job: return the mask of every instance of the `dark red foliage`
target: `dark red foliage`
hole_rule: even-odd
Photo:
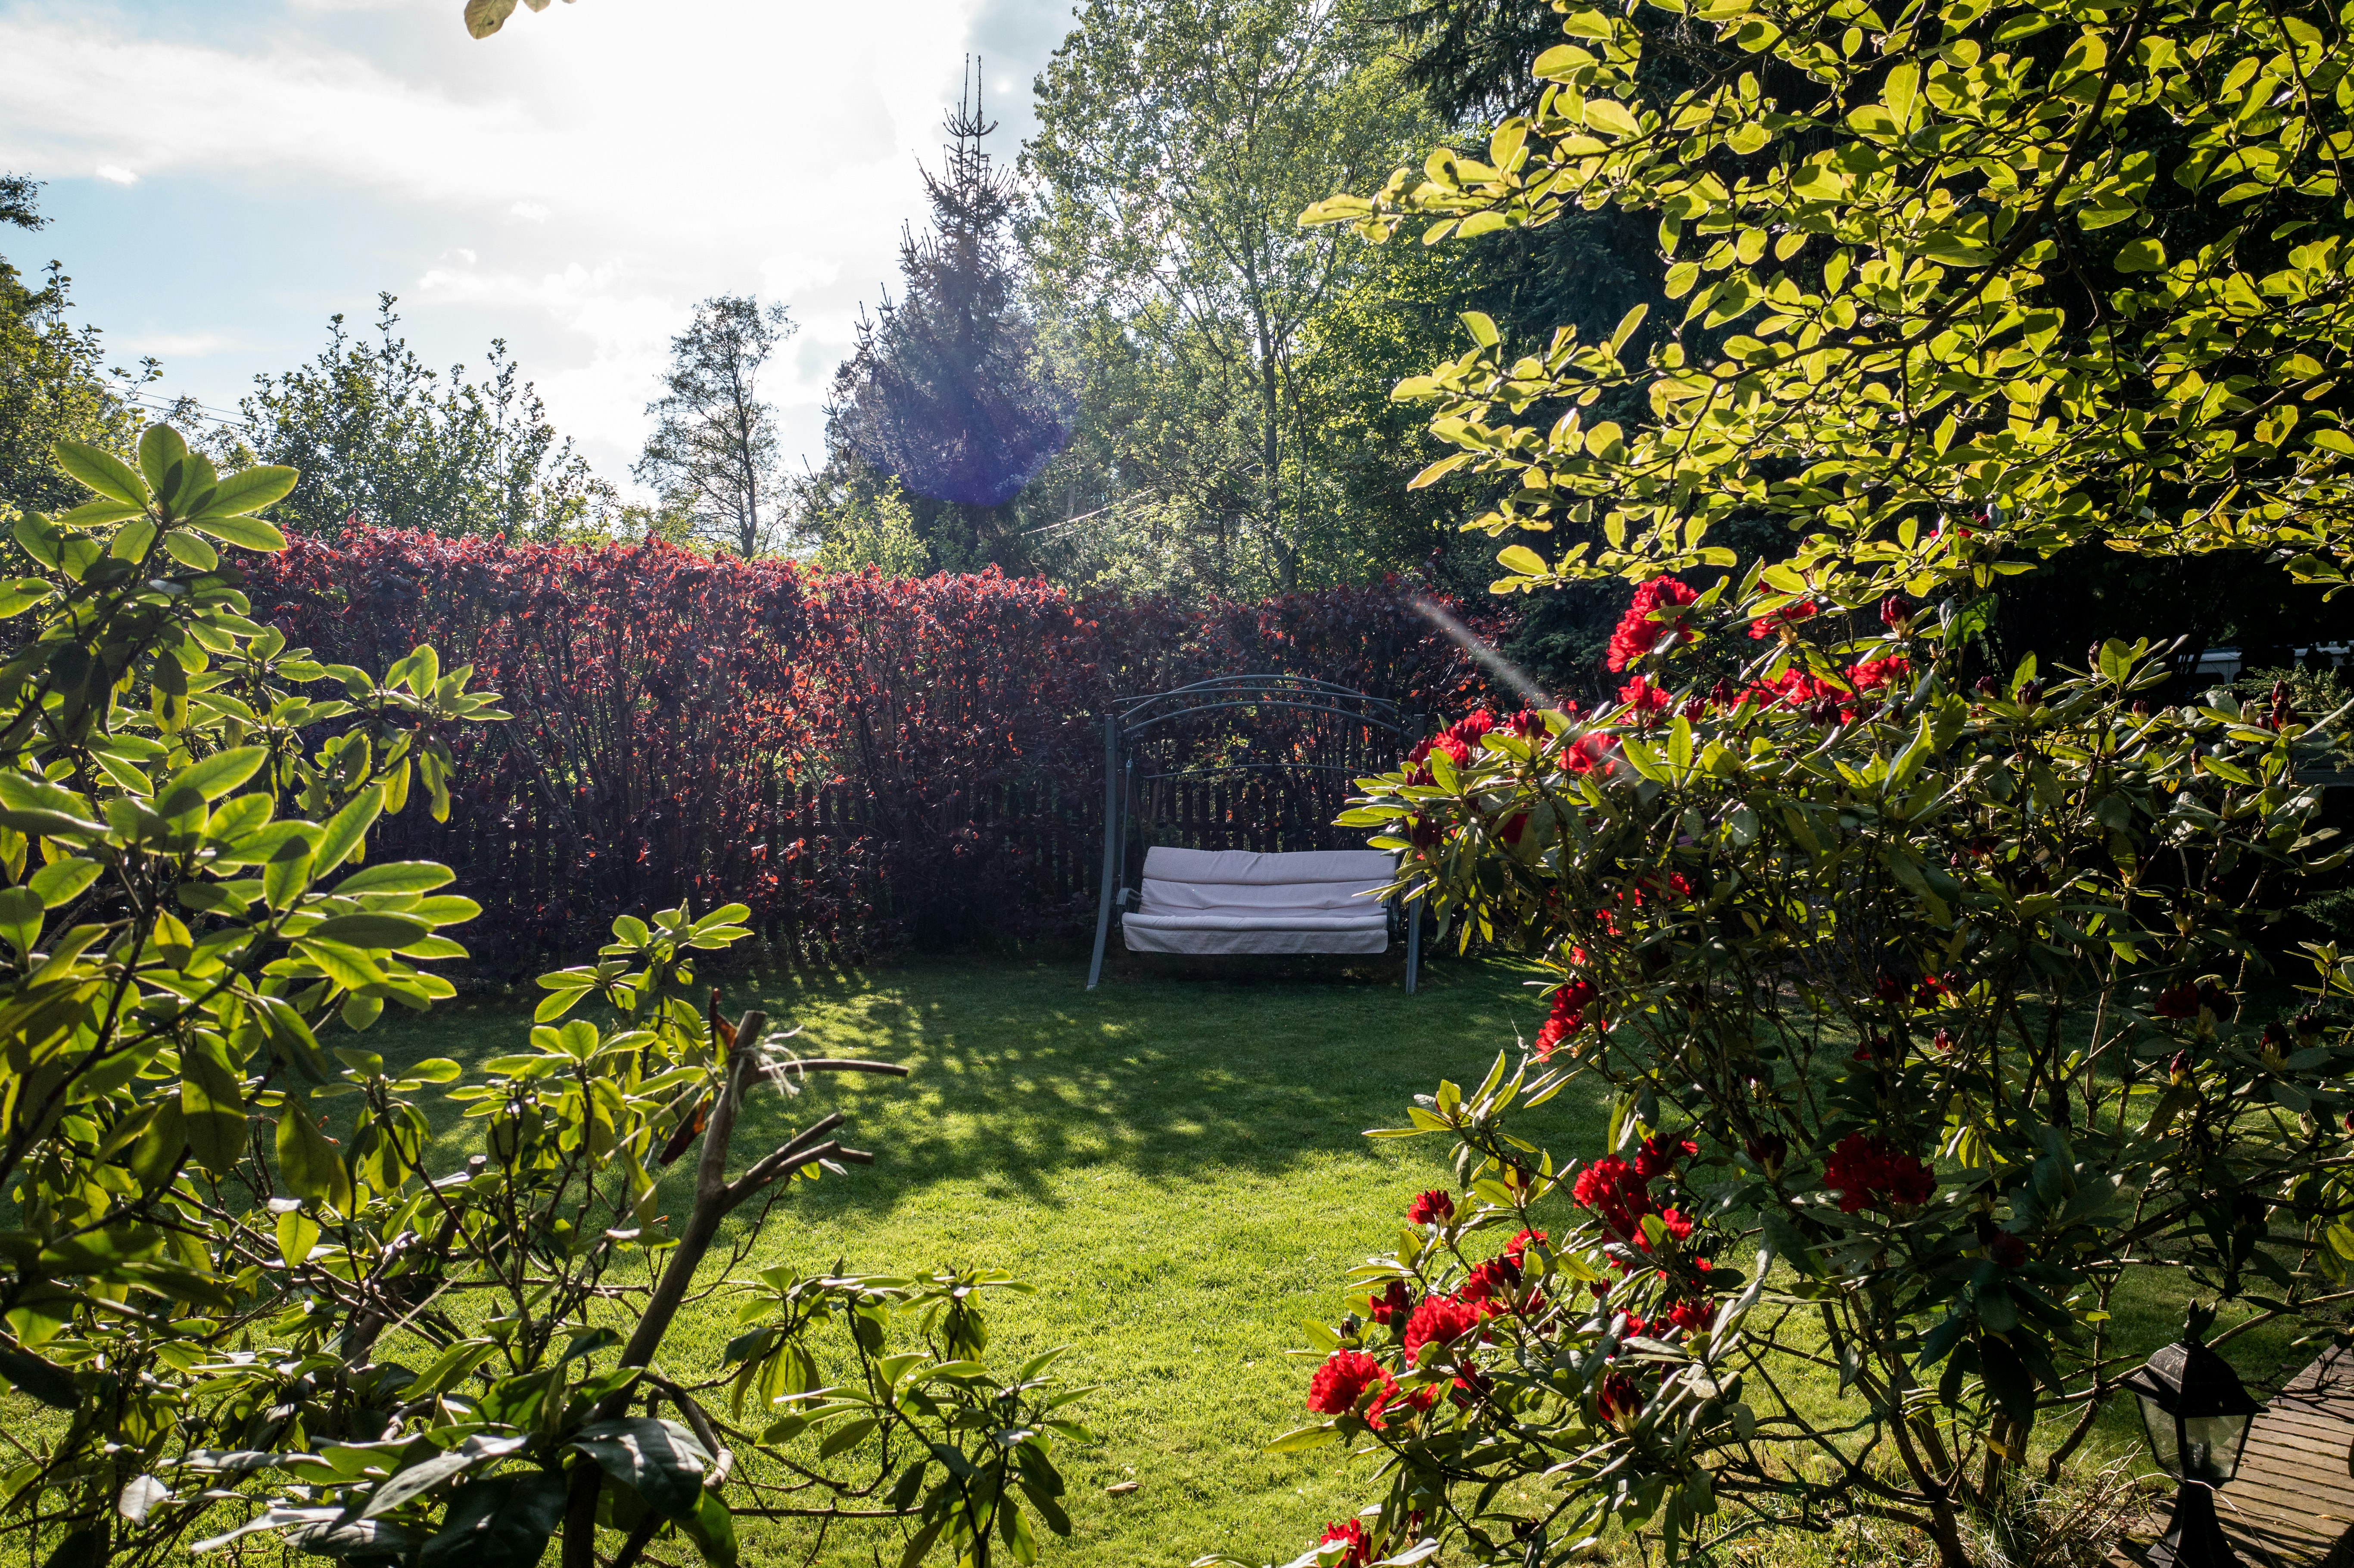
[[[1384,584],[1294,593],[1257,603],[1076,596],[1042,581],[984,574],[914,579],[821,575],[790,561],[707,557],[657,543],[576,548],[353,528],[333,542],[301,537],[253,572],[254,613],[323,660],[377,671],[420,641],[434,645],[444,669],[471,663],[475,689],[501,692],[514,720],[451,736],[461,766],[451,821],[432,824],[418,793],[379,853],[448,861],[486,915],[461,936],[490,964],[515,966],[596,942],[614,914],[743,901],[762,933],[810,959],[855,961],[877,948],[1076,936],[1090,927],[1099,853],[1101,715],[1112,700],[1216,674],[1270,672],[1316,675],[1432,712],[1461,712],[1490,695],[1472,661]]]

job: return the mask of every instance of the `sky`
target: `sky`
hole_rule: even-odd
[[[669,341],[704,297],[745,291],[787,304],[798,327],[765,380],[792,466],[822,461],[822,397],[860,313],[895,282],[901,225],[926,217],[917,160],[937,164],[968,55],[980,55],[989,112],[1002,124],[987,145],[1007,161],[1032,128],[1031,84],[1070,24],[1070,0],[895,0],[887,8],[832,0],[582,0],[517,14],[488,40],[466,36],[461,0],[88,0],[79,5],[0,0],[0,169],[39,178],[46,229],[0,232],[0,249],[28,273],[54,257],[71,276],[75,319],[103,327],[111,363],[162,360],[161,391],[231,411],[257,373],[286,370],[320,352],[332,314],[372,331],[380,291],[398,294],[402,334],[430,365],[479,367],[490,340],[504,337],[546,399],[553,424],[626,492]]]

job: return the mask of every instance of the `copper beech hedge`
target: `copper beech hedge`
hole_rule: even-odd
[[[854,961],[878,950],[1074,935],[1092,914],[1099,814],[1100,715],[1111,699],[1219,673],[1273,670],[1334,680],[1432,712],[1457,712],[1493,697],[1476,664],[1416,611],[1405,582],[1304,591],[1256,602],[1087,596],[993,572],[915,579],[818,573],[792,561],[708,557],[662,544],[556,547],[356,527],[332,540],[297,539],[254,574],[254,613],[325,660],[375,667],[424,642],[503,695],[514,723],[450,737],[461,780],[450,821],[401,820],[395,853],[444,861],[488,914],[469,944],[485,964],[515,966],[594,937],[615,912],[744,902],[754,927],[807,958]]]

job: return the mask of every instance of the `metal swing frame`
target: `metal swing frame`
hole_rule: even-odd
[[[1426,720],[1394,701],[1331,683],[1299,676],[1261,673],[1214,677],[1164,692],[1119,699],[1104,719],[1104,842],[1097,917],[1087,989],[1095,990],[1100,981],[1114,911],[1127,901],[1131,890],[1124,885],[1127,837],[1134,825],[1133,800],[1137,787],[1166,779],[1198,779],[1256,772],[1315,772],[1362,773],[1367,769],[1341,764],[1293,761],[1226,763],[1204,768],[1174,767],[1139,776],[1136,743],[1155,731],[1201,715],[1228,709],[1303,711],[1325,715],[1388,736],[1400,756],[1426,727]],[[1416,992],[1418,976],[1420,902],[1403,900],[1406,927],[1405,993]]]

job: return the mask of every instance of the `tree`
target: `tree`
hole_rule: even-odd
[[[341,313],[330,318],[330,342],[312,364],[281,375],[260,375],[216,454],[229,461],[262,461],[296,468],[310,478],[282,514],[286,522],[307,534],[328,534],[350,521],[448,535],[556,539],[601,531],[616,497],[548,422],[540,398],[499,339],[492,344],[483,381],[471,381],[462,364],[442,375],[428,367],[398,334],[395,295],[381,294],[376,343],[349,336]]]
[[[1329,0],[1221,0],[1204,7],[1160,7],[1126,0],[1090,0],[1039,82],[1041,125],[1022,160],[1039,194],[1023,230],[1046,306],[1074,340],[1073,355],[1108,383],[1089,395],[1111,405],[1097,422],[1097,505],[1133,495],[1209,535],[1207,555],[1228,563],[1230,586],[1292,587],[1303,579],[1321,524],[1318,450],[1303,400],[1316,357],[1337,346],[1313,330],[1317,317],[1347,285],[1354,250],[1332,231],[1301,230],[1296,215],[1319,196],[1364,180],[1432,128],[1369,29]]]
[[[902,233],[900,299],[885,298],[875,318],[861,317],[854,352],[837,370],[828,410],[828,445],[851,452],[918,497],[939,503],[920,518],[942,558],[977,566],[987,560],[1016,566],[1012,502],[1063,447],[1069,432],[1069,399],[1045,368],[1002,237],[1016,195],[1009,175],[994,169],[982,142],[997,127],[985,118],[977,80],[945,122],[952,140],[942,172],[921,171],[934,217],[926,236]]]
[[[774,413],[758,397],[758,376],[773,351],[796,330],[782,303],[764,308],[753,297],[721,295],[699,303],[687,330],[672,340],[672,363],[664,377],[664,395],[646,407],[658,422],[632,471],[661,493],[666,506],[693,515],[700,531],[748,558],[772,548],[782,517]]]
[[[985,1368],[981,1296],[1013,1283],[987,1270],[872,1277],[769,1269],[740,1284],[739,1333],[701,1368],[670,1333],[730,1221],[721,1274],[733,1274],[790,1186],[875,1158],[840,1142],[838,1111],[749,1160],[738,1156],[739,1110],[763,1079],[799,1092],[812,1073],[904,1074],[887,1064],[796,1058],[757,1011],[728,1022],[694,966],[747,935],[743,906],[620,917],[595,961],[546,974],[526,1046],[468,1075],[447,1058],[389,1067],[364,1039],[388,1004],[422,1012],[454,991],[436,967],[466,954],[446,933],[479,913],[439,863],[368,861],[382,817],[420,805],[448,816],[454,731],[507,716],[422,645],[377,674],[318,662],[251,620],[235,554],[284,549],[285,535],[259,515],[295,485],[284,467],[223,474],[161,425],[141,437],[135,467],[82,443],[57,454],[90,498],[65,514],[19,519],[0,617],[16,622],[0,679],[0,1173],[15,1207],[0,1252],[0,1378],[59,1417],[22,1437],[0,1485],[0,1529],[17,1562],[149,1568],[260,1534],[355,1564],[530,1568],[560,1530],[565,1568],[637,1561],[656,1540],[734,1565],[737,1508],[906,1520],[913,1563],[938,1544],[980,1568],[998,1538],[1026,1562],[1038,1523],[1066,1533],[1053,1437],[1076,1435],[1036,1359],[1010,1374]],[[443,1153],[421,1102],[443,1091],[481,1137],[470,1158]],[[659,1173],[692,1151],[691,1184],[673,1211]]]
[[[103,361],[99,331],[68,325],[71,280],[53,262],[42,285],[32,287],[5,257],[0,257],[0,519],[14,508],[55,505],[71,499],[74,487],[53,469],[47,454],[60,439],[126,449],[136,432],[135,415],[111,388]],[[36,232],[48,221],[37,213],[37,183],[25,175],[0,175],[0,223]]]
[[[1455,450],[1425,475],[1468,470],[1496,488],[1474,524],[1505,539],[1499,593],[1613,577],[1636,586],[1606,660],[1625,683],[1602,712],[1468,715],[1371,789],[1355,811],[1448,930],[1519,944],[1549,967],[1550,1012],[1522,1060],[1420,1098],[1403,1134],[1446,1138],[1462,1180],[1417,1202],[1401,1245],[1357,1272],[1363,1312],[1329,1326],[1298,1446],[1361,1442],[1382,1460],[1378,1513],[1327,1531],[1327,1563],[1427,1549],[1472,1562],[1566,1563],[1610,1525],[1655,1531],[1670,1558],[1713,1558],[1747,1534],[1865,1514],[1914,1529],[1946,1568],[1964,1568],[1973,1526],[2021,1529],[2023,1505],[2077,1454],[2147,1345],[2119,1332],[2122,1309],[2197,1291],[2231,1308],[2230,1335],[2266,1323],[2342,1330],[2354,1259],[2349,962],[2333,945],[2283,954],[2266,924],[2308,877],[2346,863],[2304,772],[2346,744],[2346,719],[2217,690],[2169,706],[2164,645],[2111,637],[2061,662],[1998,660],[1986,634],[2010,588],[2080,546],[2165,557],[2276,555],[2298,579],[2341,591],[2354,565],[2354,443],[2338,380],[2354,349],[2354,236],[2338,164],[2353,135],[2344,25],[2317,10],[1965,0],[1894,14],[1738,1],[1673,19],[1693,48],[1681,86],[1646,84],[1647,16],[1571,9],[1534,111],[1312,216],[1437,242],[1614,206],[1652,224],[1667,323],[1515,343],[1474,313],[1465,353],[1400,387]],[[1559,1158],[1528,1139],[1519,1112],[1575,1086],[1610,1107],[1604,1144]],[[1768,523],[1796,536],[1785,559],[1740,562],[1724,532]],[[2259,980],[2292,957],[2305,977],[2289,1000]]]

